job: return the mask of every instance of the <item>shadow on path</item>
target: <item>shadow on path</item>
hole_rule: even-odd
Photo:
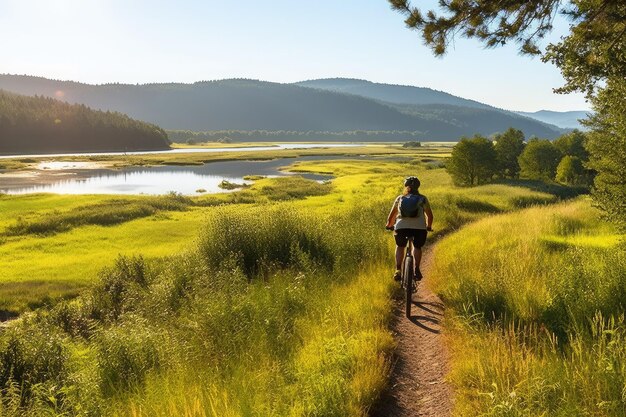
[[[436,302],[427,302],[413,301],[414,306],[430,314],[416,315],[412,315],[409,320],[417,326],[431,333],[440,334],[440,321],[439,317],[443,317],[444,308],[443,304]]]

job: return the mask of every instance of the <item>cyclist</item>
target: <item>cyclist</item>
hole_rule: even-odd
[[[433,215],[428,199],[419,193],[420,182],[418,178],[411,176],[404,180],[404,190],[403,194],[397,197],[389,214],[386,227],[389,229],[393,228],[396,245],[395,257],[396,265],[396,270],[394,274],[394,279],[398,281],[401,280],[401,265],[403,260],[404,252],[409,237],[413,237],[413,253],[415,269],[415,279],[419,281],[423,278],[419,268],[422,254],[422,248],[426,241],[427,231],[432,231]]]

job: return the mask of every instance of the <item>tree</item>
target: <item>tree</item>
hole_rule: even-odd
[[[531,139],[524,149],[518,160],[521,170],[521,175],[526,178],[540,180],[551,180],[555,179],[556,169],[562,157],[561,153],[551,141],[547,140]]]
[[[560,151],[564,155],[574,156],[583,161],[588,161],[589,157],[589,153],[585,148],[586,136],[584,133],[578,130],[573,130],[572,132],[562,135],[553,141],[555,145]]]
[[[482,40],[487,47],[496,47],[511,41],[517,43],[522,54],[541,55],[544,62],[551,62],[559,68],[565,80],[565,85],[554,91],[561,93],[577,91],[584,92],[591,101],[596,115],[588,124],[592,129],[587,148],[591,155],[591,165],[598,173],[594,181],[594,197],[597,203],[620,227],[624,227],[626,215],[626,176],[624,172],[624,151],[626,107],[626,6],[625,0],[512,0],[504,1],[440,0],[440,12],[430,11],[425,14],[407,0],[388,0],[393,8],[406,16],[405,22],[409,28],[421,31],[425,44],[431,47],[436,55],[443,55],[450,41],[456,34]],[[537,43],[553,29],[552,22],[558,12],[571,19],[570,33],[555,44],[548,45],[542,52]]]
[[[575,156],[565,155],[561,160],[556,169],[556,181],[567,184],[572,184],[572,185],[584,183],[585,171],[583,164],[580,158]]]
[[[446,163],[446,168],[456,184],[467,186],[477,185],[491,180],[496,171],[497,161],[497,156],[492,142],[485,138],[478,135],[470,139],[468,138],[462,138],[453,148],[450,160]]]
[[[623,79],[626,72],[626,3],[622,0],[509,0],[505,2],[466,0],[441,0],[439,11],[429,11],[425,13],[418,7],[412,6],[408,0],[388,0],[393,8],[406,16],[405,22],[408,27],[421,32],[424,42],[437,55],[445,54],[449,42],[458,34],[483,41],[487,47],[496,47],[511,42],[518,43],[521,54],[542,55],[543,62],[550,62],[559,67],[566,81],[560,92],[582,91],[591,94],[598,83],[611,78]],[[545,52],[541,51],[537,43],[553,30],[553,19],[559,12],[572,20],[571,32],[557,44],[548,45]]]
[[[609,219],[615,222],[622,231],[626,231],[626,91],[626,84],[609,82],[594,101],[595,114],[586,124],[593,129],[588,135],[587,147],[591,155],[589,166],[597,171],[592,192],[596,203],[606,214]]]
[[[503,133],[496,135],[494,139],[496,142],[494,147],[497,155],[499,175],[503,177],[507,177],[518,178],[520,169],[518,159],[524,148],[524,135],[522,131],[511,127]]]

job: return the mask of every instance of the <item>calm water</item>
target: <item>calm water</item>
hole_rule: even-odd
[[[293,149],[337,148],[342,147],[350,147],[363,146],[360,144],[292,144],[279,144],[274,146],[236,147],[202,148],[172,149],[168,150],[156,151],[122,152],[65,153],[63,154],[35,154],[13,155],[0,155],[0,159],[17,158],[56,157],[79,156],[108,156],[131,155],[162,154],[193,153],[213,153],[233,151],[246,152],[270,150]]]
[[[29,178],[8,183],[0,178],[0,191],[9,194],[23,194],[40,192],[66,194],[164,194],[172,191],[188,195],[199,195],[198,190],[209,193],[226,192],[217,186],[224,180],[239,184],[250,182],[242,180],[245,175],[279,176],[294,175],[279,170],[297,161],[339,159],[343,157],[315,156],[294,158],[286,158],[267,161],[228,161],[207,163],[201,166],[163,166],[140,168],[133,167],[119,170],[85,169],[72,169],[52,174],[44,171],[45,179]],[[321,181],[330,178],[329,176],[310,174],[300,174],[307,178]]]

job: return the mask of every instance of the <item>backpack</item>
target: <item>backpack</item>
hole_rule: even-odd
[[[422,209],[423,211],[424,198],[422,195],[416,194],[410,194],[401,197],[399,205],[399,210],[402,217],[416,217],[420,216]]]

